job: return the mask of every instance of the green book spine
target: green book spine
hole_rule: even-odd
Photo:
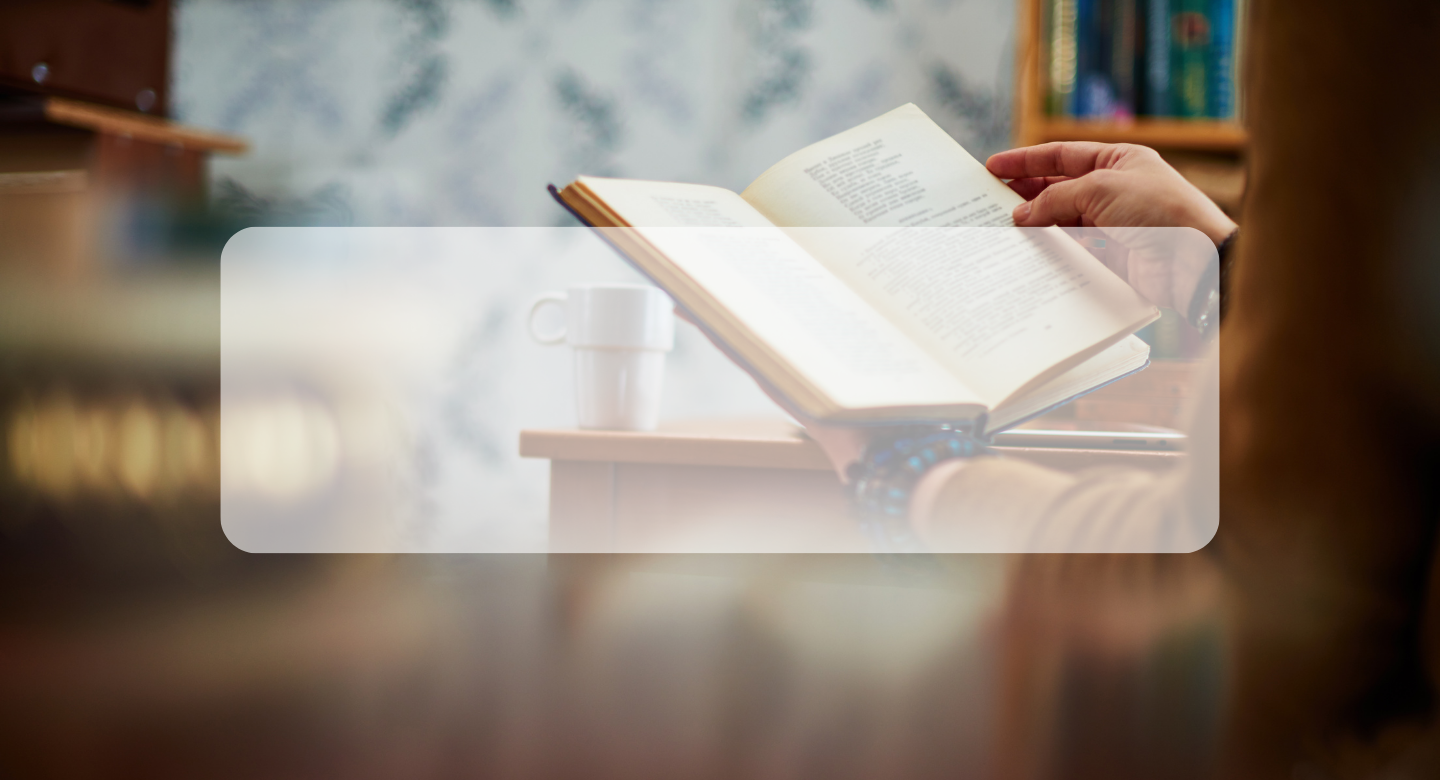
[[[1180,0],[1172,3],[1171,31],[1170,106],[1175,117],[1199,118],[1207,116],[1207,78],[1212,34],[1208,0]]]

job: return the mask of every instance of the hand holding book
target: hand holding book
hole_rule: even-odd
[[[1130,249],[1125,267],[1109,266],[1152,302],[1185,313],[1212,254],[1208,250],[1218,245],[1236,230],[1236,225],[1206,196],[1151,149],[1143,146],[1086,142],[1059,142],[1009,150],[989,157],[985,165],[992,174],[1010,180],[1010,188],[1026,200],[1011,212],[1017,227],[1098,227]],[[1154,231],[1150,228],[1194,228],[1212,243],[1198,251],[1185,251],[1180,231]]]
[[[853,470],[854,505],[864,508],[878,484],[886,496],[918,512],[981,449],[977,442],[1148,365],[1149,347],[1133,333],[1159,317],[1157,305],[1180,306],[1198,280],[1190,260],[1209,257],[1233,224],[1152,152],[1135,147],[1063,145],[1011,151],[982,166],[914,105],[908,105],[792,154],[764,173],[740,194],[705,185],[582,177],[552,194],[674,298],[682,316],[694,323],[806,429],[845,481],[866,450],[874,453]],[[1206,250],[1181,259],[1145,250],[1147,234],[1188,234]],[[1062,223],[1105,230],[1121,251],[1071,240]],[[952,459],[930,450],[909,452],[915,430],[943,431],[945,441],[918,440],[923,446],[957,449]],[[910,472],[893,484],[886,469],[898,447]],[[904,516],[903,506],[884,504],[884,517]]]
[[[1147,234],[1164,237],[1167,231],[1146,231],[1150,227],[1192,228],[1217,245],[1235,230],[1235,223],[1153,151],[1139,146],[1090,143],[1052,143],[1006,151],[990,157],[985,167],[996,176],[1011,179],[1010,188],[1027,200],[1013,209],[1016,226],[1036,227],[1080,225],[1105,229],[1128,247],[1130,262],[1123,268],[1112,268],[1152,301],[1183,310],[1205,266],[1189,267],[1206,253],[1176,251],[1174,244],[1146,253]],[[822,447],[843,481],[848,465],[856,461],[868,443],[894,435],[889,427],[858,428],[825,423],[810,416],[762,384],[762,389],[806,428],[807,433]]]
[[[789,155],[739,194],[703,185],[581,177],[555,195],[673,297],[746,370],[809,417],[831,423],[867,425],[942,422],[963,425],[980,435],[1004,429],[1146,365],[1149,347],[1130,334],[1159,317],[1156,307],[1057,228],[1017,230],[1009,213],[1023,201],[915,106],[909,105]]]

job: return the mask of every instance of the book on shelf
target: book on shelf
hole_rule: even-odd
[[[1132,334],[1158,317],[1158,310],[1059,228],[1016,229],[1010,211],[1023,200],[912,104],[800,150],[771,167],[740,194],[714,186],[582,176],[553,194],[581,220],[594,227],[642,272],[664,289],[726,352],[770,390],[813,419],[860,424],[948,420],[990,433],[1016,424],[1146,366],[1150,348]]]
[[[1076,0],[1076,75],[1077,93],[1073,102],[1073,113],[1076,117],[1125,121],[1136,114],[1135,74],[1139,49],[1138,0]]]
[[[1206,110],[1209,117],[1225,119],[1236,118],[1237,114],[1235,98],[1238,72],[1235,66],[1237,27],[1236,0],[1212,0],[1210,10],[1211,34],[1207,80]]]
[[[1204,118],[1207,114],[1208,79],[1213,75],[1209,73],[1212,25],[1207,10],[1210,0],[1172,0],[1171,72],[1172,78],[1172,110],[1175,115],[1184,118]]]
[[[1144,74],[1144,100],[1141,113],[1150,116],[1168,116],[1170,112],[1170,63],[1171,25],[1168,12],[1169,0],[1145,0],[1145,35],[1142,48],[1145,65]]]
[[[1237,119],[1238,54],[1243,37],[1244,0],[1042,0],[1042,24],[1046,50],[1042,60],[1048,83],[1047,105],[1050,115],[1124,122],[1135,116],[1222,119]]]
[[[1108,66],[1104,56],[1107,40],[1103,30],[1102,10],[1097,0],[1076,0],[1076,71],[1075,94],[1072,105],[1074,115],[1078,117],[1097,118],[1108,115],[1111,101]]]
[[[1042,25],[1047,45],[1042,48],[1043,58],[1043,69],[1048,78],[1047,113],[1056,116],[1074,115],[1074,95],[1078,69],[1077,50],[1077,0],[1050,0],[1043,8],[1044,17]]]
[[[1139,106],[1137,91],[1138,82],[1137,73],[1142,64],[1140,58],[1143,28],[1140,0],[1118,0],[1114,5],[1106,27],[1110,35],[1108,51],[1110,66],[1110,81],[1113,97],[1110,116],[1120,119],[1128,119],[1135,115]]]

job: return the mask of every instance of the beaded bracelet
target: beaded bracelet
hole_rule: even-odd
[[[924,552],[925,548],[909,524],[909,506],[916,485],[927,471],[940,462],[984,454],[988,448],[972,436],[949,425],[909,432],[889,441],[872,443],[866,447],[859,461],[850,465],[847,471],[851,486],[852,508],[861,527],[878,551],[887,553]]]

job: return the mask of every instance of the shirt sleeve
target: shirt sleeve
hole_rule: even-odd
[[[1212,345],[1186,417],[1187,455],[1168,471],[1109,468],[1067,473],[1000,456],[975,458],[928,475],[918,490],[912,518],[918,532],[936,552],[1190,552],[1204,547],[1219,528],[1219,374],[1218,347]]]

